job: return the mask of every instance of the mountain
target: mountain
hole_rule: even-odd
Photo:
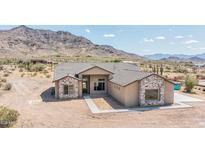
[[[145,55],[144,57],[151,60],[160,60],[175,61],[182,61],[187,62],[191,61],[189,62],[199,63],[203,62],[204,64],[205,60],[205,53],[201,54],[192,55],[178,54],[159,54]]]
[[[158,54],[145,55],[144,57],[149,59],[152,60],[159,60],[171,57],[177,57],[181,59],[186,59],[196,56],[194,55],[177,54],[166,54],[156,53]]]
[[[139,59],[143,58],[134,54],[128,53],[124,51],[116,49],[114,47],[106,45],[98,45],[93,43],[89,40],[83,37],[74,35],[68,32],[63,31],[59,31],[55,32],[56,31],[47,30],[33,29],[26,26],[21,26],[8,30],[0,30],[0,57],[16,57],[14,58],[23,57],[37,57],[54,55],[77,56],[94,56],[111,57],[115,57],[134,58]]]

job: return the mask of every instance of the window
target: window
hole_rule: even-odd
[[[74,85],[64,85],[63,90],[64,88],[64,95],[73,94],[74,92]]]
[[[105,79],[98,79],[98,81],[96,82],[94,82],[94,90],[97,91],[104,91],[105,89]]]
[[[68,93],[68,85],[64,85],[63,90],[64,88],[64,95],[67,95]]]
[[[157,89],[149,89],[145,90],[145,100],[159,100],[159,90]]]
[[[73,94],[74,92],[74,85],[68,85],[68,94]]]

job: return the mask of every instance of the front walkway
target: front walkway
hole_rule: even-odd
[[[172,105],[168,106],[164,106],[148,107],[142,107],[130,108],[126,108],[126,107],[123,109],[116,109],[102,110],[99,109],[96,104],[90,96],[84,96],[84,98],[88,106],[92,113],[108,113],[125,112],[143,111],[158,110],[172,109],[185,108],[189,108],[192,106],[183,103],[181,102],[177,102]]]

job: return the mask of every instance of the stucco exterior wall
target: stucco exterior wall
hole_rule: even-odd
[[[174,84],[173,84],[169,82],[165,81],[165,94],[164,98],[165,104],[173,104],[174,102]]]
[[[92,95],[103,94],[107,94],[107,87],[108,75],[90,75],[90,94]],[[98,81],[98,79],[105,79],[105,90],[103,91],[95,91],[94,88],[94,82]]]
[[[75,79],[71,77],[66,77],[60,80],[59,81],[59,98],[61,99],[74,98],[78,98],[79,96],[79,80]],[[65,95],[64,92],[64,85],[74,85],[74,92],[71,94],[69,94]]]
[[[165,83],[164,79],[156,75],[152,75],[150,76],[145,78],[140,81],[140,87],[139,85],[140,91],[139,99],[140,105],[141,106],[149,106],[160,105],[164,105],[165,103],[165,97],[164,99],[165,93],[164,95],[165,91]],[[158,89],[159,91],[159,98],[161,99],[157,100],[145,100],[145,90],[147,89]]]
[[[125,105],[125,88],[116,84],[112,83],[113,82],[108,81],[108,95],[112,96],[112,97],[122,104]]]
[[[97,67],[93,67],[95,68],[88,69],[88,70],[83,72],[79,74],[79,77],[82,78],[82,75],[111,75],[111,73],[105,70],[101,69]]]
[[[128,107],[135,107],[139,105],[139,82],[138,81],[134,82],[130,84],[123,88],[126,90],[124,91],[125,95],[125,106]]]

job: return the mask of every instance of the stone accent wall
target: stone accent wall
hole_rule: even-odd
[[[139,90],[140,88],[139,95],[140,93],[139,98],[140,106],[150,106],[159,105],[163,105],[165,104],[164,99],[165,87],[165,83],[164,79],[156,75],[151,75],[153,76],[150,76],[140,81],[140,86]],[[145,100],[145,90],[147,89],[159,89],[160,96],[158,97],[161,99],[157,100]]]
[[[62,79],[59,81],[59,98],[62,99],[74,98],[78,98],[79,94],[78,90],[79,88],[78,80],[71,77],[67,77]],[[64,85],[74,85],[74,93],[72,94],[64,95]]]

